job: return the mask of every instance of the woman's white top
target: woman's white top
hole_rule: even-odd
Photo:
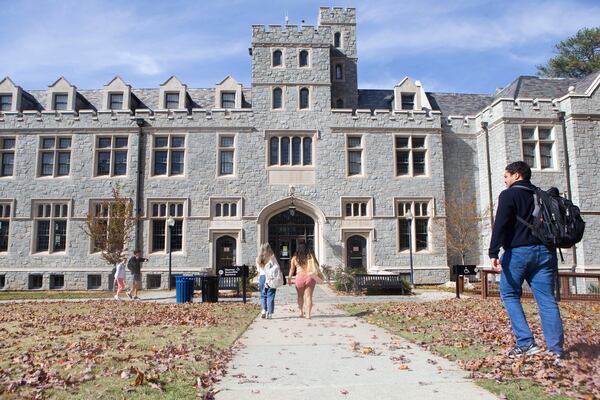
[[[263,266],[261,266],[259,262],[256,262],[256,266],[258,273],[259,276],[262,276],[267,274],[267,266],[270,264],[268,263],[267,263]]]
[[[125,278],[126,270],[126,262],[122,262],[116,265],[115,277],[124,279]]]

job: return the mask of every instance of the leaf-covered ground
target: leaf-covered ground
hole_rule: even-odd
[[[55,290],[53,291],[0,291],[0,300],[38,300],[71,299],[90,299],[109,298],[114,296],[114,292],[104,291],[67,291]]]
[[[565,330],[565,340],[566,358],[560,366],[554,366],[552,358],[545,353],[514,362],[506,357],[506,352],[515,345],[508,318],[499,300],[464,299],[422,303],[391,303],[374,306],[366,304],[342,306],[348,311],[409,339],[434,352],[454,360],[473,375],[482,386],[510,399],[566,398],[589,399],[600,398],[600,304],[587,302],[571,303],[564,302],[560,304]],[[543,336],[535,303],[527,301],[524,305],[531,328],[540,346],[544,343]]]
[[[176,399],[203,396],[211,399],[210,385],[219,379],[231,354],[230,346],[257,315],[256,307],[239,303],[165,304],[138,302],[88,301],[76,302],[0,304],[0,397],[4,399],[37,398],[103,399],[168,398]]]

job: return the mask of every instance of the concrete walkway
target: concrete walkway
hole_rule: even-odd
[[[467,373],[449,361],[435,356],[404,340],[389,334],[383,329],[367,323],[356,317],[352,317],[336,308],[334,304],[349,302],[349,298],[360,303],[360,298],[348,296],[334,296],[321,286],[317,286],[315,294],[316,306],[311,320],[297,318],[294,289],[285,287],[277,291],[275,314],[271,320],[257,318],[239,340],[239,348],[228,369],[228,373],[216,388],[219,392],[216,397],[220,400],[237,399],[378,399],[496,399],[497,397],[482,389],[466,378]],[[447,297],[445,293],[429,292],[409,297],[391,296],[397,301],[433,300],[436,296]],[[369,300],[381,301],[382,297],[370,297]]]

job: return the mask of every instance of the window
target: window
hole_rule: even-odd
[[[38,176],[43,177],[53,177],[68,176],[70,172],[71,138],[67,137],[55,136],[49,137],[41,137],[40,143]]]
[[[89,274],[87,277],[87,289],[100,289],[102,285],[102,276],[99,274]]]
[[[282,51],[280,50],[275,50],[272,55],[272,65],[273,67],[277,67],[282,66]]]
[[[43,284],[43,275],[41,274],[29,274],[28,279],[28,288],[31,289],[41,289]]]
[[[413,110],[414,108],[414,102],[415,94],[413,93],[402,93],[401,96],[401,108],[404,110]]]
[[[299,108],[302,109],[308,109],[310,105],[309,98],[309,89],[307,88],[301,88],[299,94]]]
[[[54,94],[54,110],[67,110],[68,106],[68,94],[64,93],[60,94]]]
[[[11,111],[12,107],[12,95],[10,94],[3,94],[1,95],[0,96],[0,111]]]
[[[7,252],[8,250],[9,229],[10,225],[11,209],[11,204],[5,204],[0,204],[0,252]]]
[[[217,202],[219,203],[215,203],[215,217],[237,217],[237,202]]]
[[[429,201],[405,201],[397,203],[398,229],[398,241],[399,251],[409,251],[409,242],[415,252],[428,250],[429,246],[428,240],[429,240],[428,230],[430,217],[428,208],[429,206]],[[406,218],[409,210],[412,215],[412,219]]]
[[[338,80],[343,80],[343,66],[340,64],[336,64],[335,67],[335,79]]]
[[[179,93],[166,93],[165,96],[165,108],[168,109],[179,109]]]
[[[51,274],[50,277],[49,288],[52,289],[60,289],[64,288],[64,275],[62,274]]]
[[[396,164],[396,176],[421,176],[426,175],[427,171],[426,164],[426,160],[427,150],[425,137],[413,136],[399,136],[395,138]]]
[[[336,48],[340,48],[341,46],[341,33],[339,32],[335,32],[334,37],[334,47]]]
[[[99,221],[99,225],[102,226],[106,236],[96,239],[99,241],[92,241],[91,245],[92,253],[99,252],[104,246],[108,237],[108,227],[113,225],[111,224],[122,221],[128,207],[132,206],[125,203],[121,203],[123,208],[120,210],[115,210],[115,203],[112,201],[93,201],[91,204],[93,214]],[[119,221],[115,215],[121,216]]]
[[[175,221],[174,226],[170,228],[171,252],[182,251],[183,237],[183,226],[184,206],[184,202],[169,202],[151,203],[151,245],[150,247],[153,252],[160,251],[166,251],[170,250],[166,247],[168,235],[167,218],[172,217]]]
[[[521,127],[521,132],[523,159],[532,169],[554,169],[554,142],[553,129],[550,127]]]
[[[344,210],[344,217],[367,217],[367,201],[357,201],[355,202],[349,202],[345,203]]]
[[[163,135],[161,136],[155,136],[153,144],[153,175],[157,176],[164,175],[168,176],[179,175],[183,175],[184,171],[185,140],[185,136],[167,135]]]
[[[68,209],[68,204],[64,202],[49,202],[47,203],[41,203],[34,205],[35,239],[34,248],[34,252],[46,252],[50,253],[57,252],[64,252],[66,249],[67,229]]]
[[[0,138],[0,177],[4,177],[13,176],[14,172],[15,141],[14,138]]]
[[[234,171],[235,137],[233,136],[219,136],[218,157],[218,166],[219,176],[233,175]]]
[[[292,137],[284,136],[272,136],[269,141],[269,166],[281,166],[290,165],[290,143],[291,145],[291,164],[295,166],[305,165],[303,166],[312,165],[312,137],[302,137],[296,136]]]
[[[344,108],[344,100],[340,98],[336,100],[336,108]]]
[[[348,168],[348,176],[361,175],[362,173],[362,153],[363,155],[362,136],[347,136],[347,146]]]
[[[111,93],[109,96],[110,100],[109,101],[110,105],[109,106],[111,110],[122,110],[123,108],[123,94],[121,93]]]
[[[221,108],[227,109],[231,109],[235,108],[235,92],[222,92],[221,95]]]
[[[272,108],[275,109],[282,109],[282,94],[282,89],[278,87],[279,88],[274,88],[272,94]]]
[[[0,275],[0,289],[3,289],[5,286],[6,282],[6,278],[4,274]]]
[[[309,63],[309,54],[307,50],[301,50],[299,54],[299,67],[307,67]]]
[[[157,289],[161,288],[161,275],[159,274],[148,274],[147,276],[146,274],[147,289]]]
[[[96,142],[96,176],[116,176],[127,175],[128,136],[98,136]]]

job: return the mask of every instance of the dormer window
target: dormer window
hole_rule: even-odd
[[[165,108],[168,109],[179,109],[179,93],[166,93],[165,98]]]
[[[307,67],[308,65],[308,61],[309,55],[307,50],[301,50],[299,54],[299,66],[302,67]]]
[[[414,104],[415,94],[413,93],[404,93],[402,94],[401,95],[401,106],[403,110],[413,110],[414,108]]]
[[[339,48],[341,47],[341,34],[340,32],[336,32],[334,35],[334,47]]]
[[[0,95],[0,111],[10,111],[12,107],[12,94],[4,94]]]
[[[235,92],[222,92],[221,95],[221,108],[227,109],[231,109],[235,108]]]
[[[122,110],[123,108],[123,94],[121,93],[113,93],[109,95],[109,103],[111,111],[112,110]]]
[[[64,93],[54,94],[54,110],[67,110],[68,98],[68,94]]]
[[[282,66],[282,51],[280,50],[276,50],[273,52],[272,59],[272,65],[273,67],[277,67]]]

